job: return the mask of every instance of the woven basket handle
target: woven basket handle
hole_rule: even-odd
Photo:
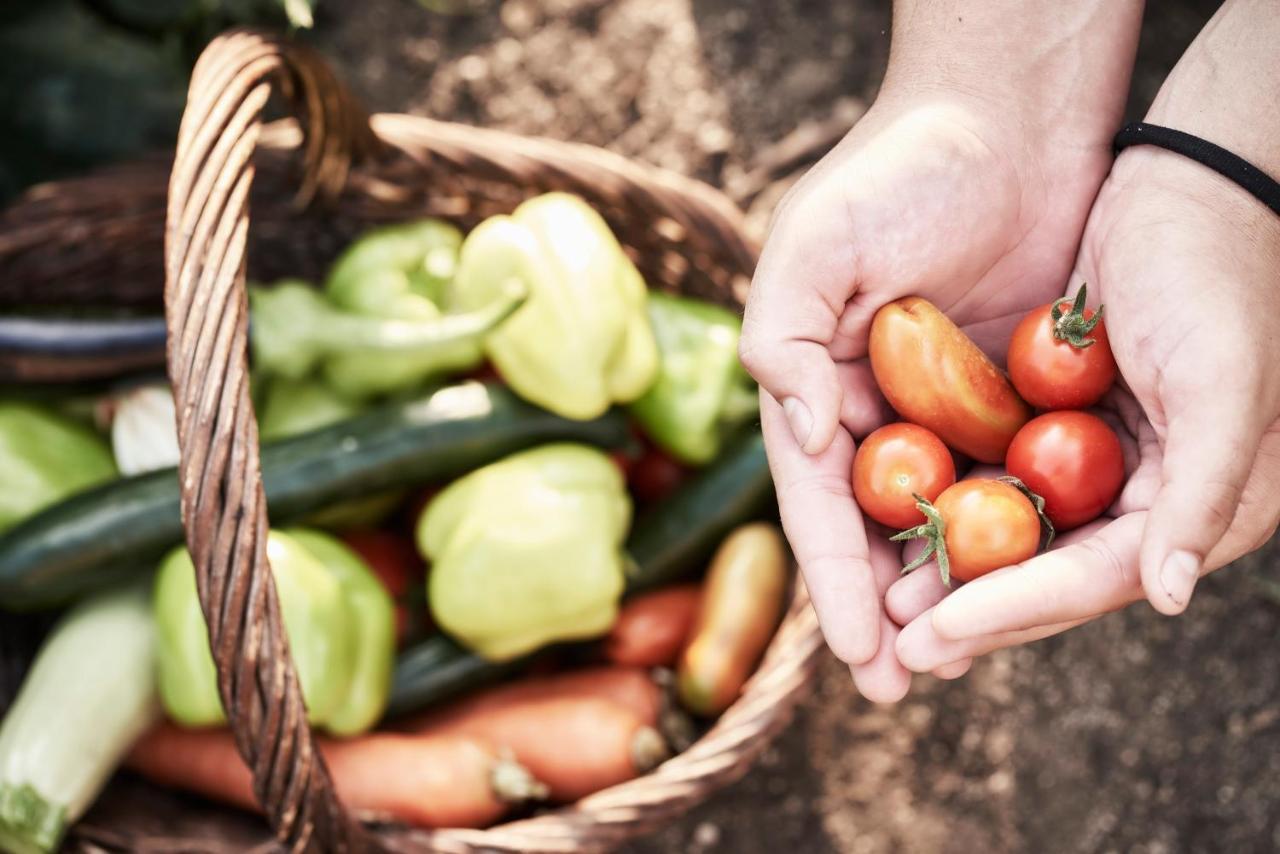
[[[245,264],[249,188],[255,175],[251,159],[261,126],[261,115],[274,83],[300,117],[306,139],[299,204],[338,194],[353,159],[374,146],[366,115],[314,51],[270,35],[240,29],[216,38],[205,50],[194,68],[170,181],[165,233],[165,297],[168,332],[167,362],[177,410],[182,515],[218,675],[218,689],[239,750],[252,771],[255,793],[281,842],[293,850],[349,851],[375,847],[370,835],[342,809],[308,723],[266,554],[268,522],[259,463],[258,430],[249,393]]]

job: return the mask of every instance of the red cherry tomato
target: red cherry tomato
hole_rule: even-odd
[[[487,360],[464,376],[464,379],[487,383],[492,382],[501,382],[502,378],[494,365]]]
[[[940,495],[934,505],[946,526],[944,539],[949,558],[951,578],[968,582],[1001,567],[1019,563],[1035,555],[1042,537],[1039,517],[1031,501],[1014,486],[997,480],[976,478],[958,482]]]
[[[1052,316],[1053,304],[1034,309],[1015,328],[1008,353],[1008,370],[1015,388],[1025,400],[1038,408],[1052,410],[1085,408],[1097,402],[1113,384],[1117,370],[1104,322],[1100,320],[1090,331],[1071,335],[1073,325],[1078,332],[1095,316],[1091,308],[1076,314],[1070,301],[1056,303],[1063,317],[1056,324]],[[1092,344],[1076,346],[1091,339]]]
[[[881,427],[869,435],[858,448],[853,464],[852,479],[855,499],[865,514],[882,524],[896,528],[906,528],[925,521],[912,494],[918,494],[932,501],[955,482],[956,473],[952,456],[941,440],[925,427],[903,422]]]
[[[1049,412],[1032,420],[1015,436],[1007,454],[1006,467],[1010,474],[1022,480],[1031,490],[1044,498],[1046,514],[1059,530],[1074,528],[1099,516],[1116,499],[1124,478],[1123,456],[1120,443],[1114,431],[1098,417],[1079,411]]]
[[[653,447],[647,447],[644,453],[625,469],[629,489],[639,504],[651,504],[663,500],[678,488],[684,481],[688,474],[686,469],[664,452]]]

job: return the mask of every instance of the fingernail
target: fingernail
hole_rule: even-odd
[[[1200,560],[1193,554],[1184,550],[1178,550],[1171,553],[1165,560],[1161,568],[1160,581],[1167,595],[1179,606],[1185,607],[1188,603],[1198,579],[1200,568]]]
[[[811,435],[813,420],[810,410],[800,399],[793,397],[787,397],[782,402],[783,409],[798,444],[803,448]]]

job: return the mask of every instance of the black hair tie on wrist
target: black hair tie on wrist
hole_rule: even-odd
[[[1280,215],[1280,183],[1244,159],[1215,144],[1187,133],[1165,127],[1139,122],[1126,125],[1116,135],[1113,146],[1117,153],[1130,146],[1140,144],[1154,145],[1180,154],[1207,166],[1235,183]]]

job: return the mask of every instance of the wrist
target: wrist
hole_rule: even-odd
[[[1041,0],[993,1],[975,5],[954,0],[896,0],[890,60],[879,99],[894,103],[934,100],[957,104],[1022,144],[1058,155],[1076,153],[1086,157],[1109,153],[1111,136],[1119,124],[1131,74],[1143,4],[1140,0],[1084,0],[1069,4]]]
[[[1121,152],[1112,166],[1106,196],[1139,195],[1151,211],[1161,210],[1199,219],[1205,230],[1219,230],[1223,233],[1250,236],[1250,242],[1260,249],[1268,246],[1280,249],[1280,217],[1232,180],[1203,164],[1176,152],[1149,145],[1134,145]]]
[[[1280,112],[1275,109],[1280,97],[1280,24],[1274,0],[1233,0],[1224,5],[1195,40],[1166,80],[1144,121],[1193,134],[1224,148],[1280,181]]]

